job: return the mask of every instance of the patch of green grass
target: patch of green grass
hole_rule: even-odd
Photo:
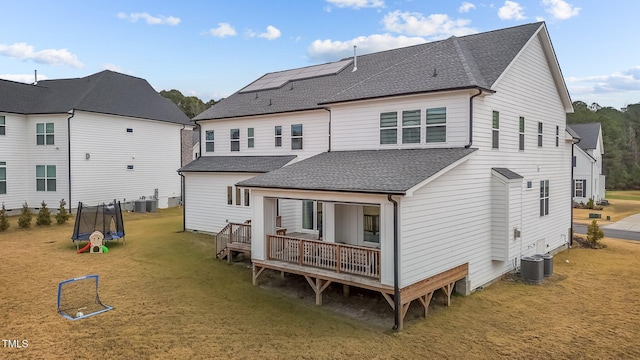
[[[607,190],[605,199],[633,200],[638,201],[640,202],[640,191],[608,191]]]

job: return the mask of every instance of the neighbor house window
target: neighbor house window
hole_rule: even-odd
[[[409,111],[402,111],[402,144],[413,143],[421,143],[421,131],[420,127],[421,123],[421,110],[413,110]]]
[[[275,126],[275,147],[281,147],[282,145],[282,126]]]
[[[574,197],[586,197],[585,194],[586,184],[586,180],[575,180],[574,183]]]
[[[244,199],[244,203],[243,205],[248,207],[249,205],[250,207],[250,190],[248,189],[244,189],[243,191]]]
[[[388,112],[386,113],[380,113],[380,144],[397,144],[397,112]]]
[[[227,205],[233,205],[233,187],[231,186],[227,186]]]
[[[559,126],[556,126],[556,131],[555,146],[558,147],[559,145]]]
[[[205,151],[208,152],[214,152],[215,146],[214,147],[215,137],[214,130],[208,130],[206,131],[205,132]]]
[[[493,111],[492,122],[492,148],[497,149],[499,148],[499,112],[497,111]]]
[[[303,125],[301,124],[294,124],[296,125],[291,125],[291,149],[294,150],[298,150],[303,149]]]
[[[525,118],[520,116],[519,121],[519,150],[524,151],[525,149]]]
[[[37,145],[54,145],[54,123],[36,123],[36,133]]]
[[[254,128],[248,128],[248,136],[247,134],[248,140],[247,138],[248,144],[248,148],[254,148],[254,144],[255,140],[254,135]]]
[[[446,142],[446,107],[441,107],[439,108],[432,108],[426,110],[426,143],[441,142]]]
[[[0,116],[0,135],[6,135],[6,120],[5,116],[1,115]]]
[[[56,191],[56,165],[36,165],[36,191]]]
[[[549,180],[541,180],[540,183],[540,216],[545,216],[549,214]]]
[[[6,162],[0,162],[0,194],[7,194],[7,186],[6,167]]]
[[[543,126],[542,122],[538,122],[538,147],[542,147],[543,145]]]
[[[232,129],[231,128],[230,133],[231,151],[240,151],[240,130],[238,129]]]

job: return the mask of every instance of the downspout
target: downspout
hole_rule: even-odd
[[[185,178],[182,172],[178,171],[179,176],[181,176],[181,199],[183,215],[183,230],[181,231],[185,232],[186,230],[186,209],[185,202],[186,198],[185,189]]]
[[[391,194],[387,194],[388,200],[392,203],[394,208],[393,223],[394,233],[393,237],[394,251],[394,309],[395,314],[393,330],[398,330],[400,322],[401,305],[400,302],[399,274],[399,255],[398,232],[398,203],[393,199]]]
[[[330,108],[326,107],[323,108],[323,109],[329,112],[328,132],[328,152],[331,152],[331,147],[332,141],[331,137],[332,125],[332,114]]]
[[[472,145],[473,141],[473,102],[474,98],[483,94],[483,89],[479,88],[477,94],[471,96],[469,100],[469,143],[464,147],[469,149]]]
[[[68,204],[69,210],[69,214],[72,214],[72,190],[71,179],[72,181],[71,172],[71,141],[70,122],[71,118],[73,118],[76,110],[72,109],[67,112],[70,115],[67,119],[67,140],[68,144],[67,145],[68,152],[67,156],[68,164],[68,192],[69,190],[68,198],[69,202]]]
[[[571,157],[571,194],[570,198],[571,202],[570,215],[570,232],[569,247],[573,246],[574,227],[573,226],[574,219],[573,208],[573,198],[575,194],[575,190],[574,189],[575,185],[574,174],[574,149],[577,143],[579,143],[581,139],[572,138]],[[576,161],[577,163],[577,158]]]

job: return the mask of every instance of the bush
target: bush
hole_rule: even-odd
[[[42,226],[46,225],[47,226],[51,224],[51,215],[49,210],[47,207],[46,203],[43,201],[41,205],[40,209],[37,215],[36,222],[37,225]]]
[[[68,221],[70,216],[65,207],[66,203],[64,199],[61,199],[59,207],[59,210],[55,217],[56,217],[57,224],[61,225]]]
[[[587,242],[592,245],[593,248],[601,248],[605,246],[600,242],[604,237],[604,233],[600,228],[595,218],[588,227],[587,230]]]
[[[8,229],[10,225],[8,219],[7,212],[4,203],[2,203],[2,207],[0,211],[0,232],[4,231]]]
[[[589,198],[589,199],[586,205],[587,209],[594,209],[594,205],[595,206],[593,198]]]
[[[22,207],[21,214],[18,220],[18,224],[20,228],[29,228],[31,225],[32,217],[33,215],[31,211],[28,206],[27,202],[25,202]]]

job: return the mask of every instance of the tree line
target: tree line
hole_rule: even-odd
[[[168,91],[164,90],[160,91],[159,94],[164,97],[169,99],[183,111],[190,119],[194,117],[217,103],[218,101],[213,100],[213,99],[205,103],[199,98],[195,96],[185,96],[178,90],[173,89]]]

